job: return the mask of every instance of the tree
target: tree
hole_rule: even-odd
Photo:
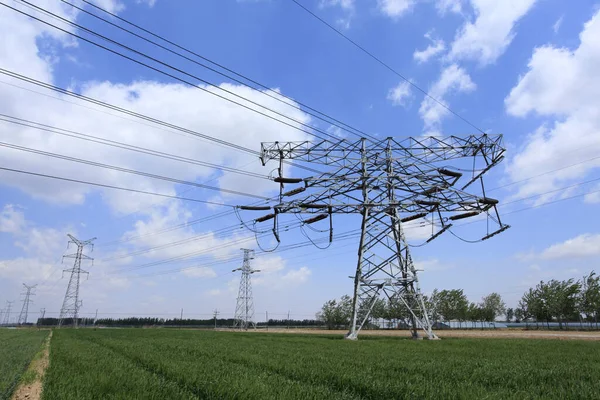
[[[561,330],[563,327],[563,322],[575,319],[578,319],[578,301],[581,284],[571,279],[564,281],[551,280],[546,285],[542,285],[542,300],[546,303],[550,316],[557,318]]]
[[[498,293],[491,293],[490,295],[486,296],[482,299],[481,307],[483,312],[483,319],[488,322],[492,322],[496,320],[500,316],[506,314],[506,307],[504,302],[501,297]]]
[[[316,316],[317,320],[322,322],[326,325],[328,329],[333,329],[341,327],[345,328],[349,326],[352,313],[352,300],[353,299],[346,295],[338,300],[329,300],[323,305],[321,311]]]
[[[438,314],[446,321],[450,321],[455,320],[464,321],[467,319],[467,315],[469,304],[468,300],[462,289],[455,289],[451,290],[443,290],[439,292],[438,299]]]
[[[593,271],[588,275],[583,277],[581,284],[581,289],[579,301],[579,310],[581,314],[583,314],[588,322],[595,322],[597,323],[600,312],[600,277]]]
[[[515,316],[515,310],[512,308],[507,308],[506,313],[506,322],[512,322],[512,321]]]

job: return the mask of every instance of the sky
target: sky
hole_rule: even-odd
[[[472,302],[498,291],[512,308],[526,289],[542,280],[579,278],[597,268],[599,259],[600,149],[600,85],[595,68],[600,62],[600,3],[595,1],[521,0],[298,0],[301,4],[392,68],[394,73],[289,0],[212,0],[168,2],[164,0],[94,0],[95,4],[116,15],[109,22],[123,24],[119,16],[196,53],[184,59],[123,32],[85,12],[107,15],[80,0],[0,1],[0,129],[0,167],[167,195],[157,196],[0,170],[0,309],[13,300],[12,310],[20,311],[23,285],[38,285],[30,309],[30,322],[45,308],[47,316],[59,316],[73,260],[62,256],[76,252],[67,235],[83,240],[98,238],[84,252],[95,261],[81,264],[89,274],[80,282],[81,316],[120,317],[135,315],[180,317],[207,318],[218,308],[221,317],[233,317],[239,285],[242,248],[255,248],[253,290],[257,318],[312,318],[326,300],[351,293],[359,239],[343,235],[361,227],[356,216],[336,215],[333,220],[335,239],[326,250],[314,246],[292,247],[328,237],[328,223],[315,224],[315,230],[283,229],[279,249],[272,235],[252,232],[227,205],[247,205],[278,194],[278,185],[265,177],[276,175],[277,163],[262,165],[257,156],[201,138],[199,133],[260,152],[261,142],[313,140],[303,127],[309,126],[351,140],[357,138],[313,116],[307,106],[377,137],[463,136],[483,132],[504,135],[506,159],[486,175],[486,193],[500,200],[499,211],[511,229],[485,242],[472,243],[487,233],[484,218],[420,247],[431,234],[431,226],[422,221],[405,226],[424,294],[436,289],[463,289]],[[14,78],[6,70],[165,122],[144,120]],[[201,66],[208,59],[265,86],[254,90]],[[49,157],[48,153],[116,166],[121,171]],[[150,68],[88,43],[90,39],[156,68]],[[106,145],[109,140],[153,151],[154,155]],[[23,120],[63,129],[60,134],[23,125]],[[293,166],[284,166],[285,174],[303,178],[310,172]],[[238,216],[247,223],[259,215],[246,210]],[[282,227],[298,221],[292,214],[281,218]],[[89,34],[89,30],[111,38],[111,44]],[[217,190],[187,185],[180,181],[209,185]],[[154,59],[117,47],[118,42]],[[167,176],[178,182],[154,179],[147,174]],[[54,28],[8,7],[51,23]],[[156,71],[171,66],[171,77]],[[272,118],[286,115],[287,126]],[[72,132],[94,136],[95,143]],[[143,177],[121,169],[144,171]],[[177,157],[158,157],[156,151]],[[32,5],[54,13],[45,14]]]

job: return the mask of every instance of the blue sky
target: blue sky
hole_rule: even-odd
[[[504,134],[508,158],[487,176],[487,187],[505,204],[500,209],[512,229],[484,243],[467,244],[447,234],[412,253],[424,272],[421,276],[422,290],[463,288],[473,302],[492,291],[500,292],[512,307],[526,288],[542,279],[579,277],[596,267],[600,252],[597,210],[600,199],[596,177],[600,154],[600,113],[596,105],[600,89],[594,70],[600,59],[600,17],[596,1],[520,0],[499,2],[486,0],[306,0],[301,3],[485,132]],[[133,314],[178,315],[182,306],[188,316],[209,315],[216,307],[225,315],[233,315],[239,276],[229,272],[241,264],[240,246],[258,248],[251,233],[241,228],[221,234],[212,232],[240,223],[234,215],[157,234],[147,234],[221,212],[223,208],[0,172],[0,308],[6,300],[18,300],[22,282],[39,285],[34,307],[58,313],[67,283],[60,264],[69,232],[82,239],[98,237],[89,279],[82,284],[83,312],[111,316]],[[251,78],[364,131],[379,136],[464,135],[477,133],[474,128],[448,113],[288,0],[259,1],[211,0],[191,2],[97,0],[97,4]],[[306,140],[308,136],[113,55],[2,7],[0,67],[63,87],[185,127],[259,150],[261,141]],[[264,167],[253,157],[135,120],[1,75],[0,80],[0,113],[135,145],[268,175],[276,165]],[[254,266],[264,271],[255,277],[256,314],[291,314],[298,318],[311,318],[325,300],[351,292],[357,239],[337,242],[325,251],[310,247],[282,252],[258,254]],[[266,196],[275,194],[276,183],[119,150],[0,121],[0,141],[90,160]],[[0,147],[0,166],[231,204],[245,204],[253,200],[66,162]],[[58,1],[42,0],[33,3],[230,90],[327,131],[331,126],[122,33]],[[162,264],[126,271],[130,268],[202,250],[202,258]],[[483,222],[455,230],[465,239],[478,239],[486,233]],[[38,13],[16,0],[5,3],[79,34],[61,22]],[[359,228],[356,217],[335,217],[336,233]],[[427,229],[406,229],[411,243],[420,244],[429,236]],[[282,246],[307,241],[298,231],[284,233]],[[127,257],[116,257],[177,241],[185,243]],[[260,241],[264,248],[274,245],[269,237]],[[189,266],[200,267],[182,272],[172,272]],[[303,171],[291,168],[289,174],[302,175]],[[121,240],[134,235],[146,235],[130,241]]]

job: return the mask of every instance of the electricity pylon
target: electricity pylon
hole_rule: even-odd
[[[22,325],[27,323],[29,305],[34,302],[29,298],[36,294],[31,292],[34,290],[37,285],[29,286],[23,283],[25,290],[25,292],[21,294],[24,295],[23,305],[21,311],[19,315],[17,324]]]
[[[234,328],[238,326],[240,330],[247,330],[250,325],[256,328],[256,324],[254,320],[254,307],[251,280],[251,275],[261,271],[259,270],[253,270],[250,265],[250,260],[254,259],[254,250],[246,249],[241,249],[244,253],[243,266],[240,268],[235,269],[231,272],[242,271],[234,319]]]
[[[354,284],[353,306],[351,326],[346,338],[355,339],[368,318],[380,294],[407,307],[413,338],[421,328],[430,339],[436,339],[419,285],[418,276],[404,232],[404,224],[414,221],[431,224],[432,234],[426,242],[430,242],[451,228],[454,221],[481,215],[488,216],[488,232],[480,240],[486,240],[510,227],[501,222],[497,207],[498,201],[486,196],[482,176],[503,159],[502,135],[484,135],[464,137],[419,137],[400,140],[395,138],[349,141],[344,139],[315,142],[278,142],[261,144],[261,161],[264,166],[270,159],[279,161],[278,175],[273,180],[280,184],[279,203],[273,206],[239,206],[243,210],[273,210],[270,214],[254,219],[254,225],[273,220],[271,231],[280,243],[279,220],[281,214],[290,213],[298,215],[307,214],[311,216],[302,221],[302,227],[325,220],[329,222],[329,241],[333,241],[333,214],[356,214],[361,216],[361,230]],[[283,171],[290,159],[324,166],[328,171],[304,178],[285,177]],[[468,194],[465,189],[477,181],[481,182],[482,195]],[[489,221],[498,226],[496,231],[489,232]],[[285,192],[284,185],[299,185]]]
[[[69,240],[68,244],[74,243],[77,246],[77,250],[75,254],[66,255],[62,258],[75,258],[73,268],[62,271],[64,272],[70,272],[71,274],[64,300],[61,309],[59,319],[59,328],[67,318],[72,318],[74,327],[78,327],[78,320],[79,310],[82,304],[79,295],[79,287],[81,274],[90,274],[86,271],[81,269],[81,263],[83,259],[88,260],[94,260],[83,253],[84,246],[92,246],[93,251],[93,242],[96,238],[90,239],[86,241],[80,241],[68,233]]]
[[[6,303],[7,305],[5,311],[3,325],[8,325],[10,321],[10,316],[12,305],[15,302],[13,301],[7,301]]]

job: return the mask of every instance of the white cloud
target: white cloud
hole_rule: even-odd
[[[125,9],[125,5],[121,2],[117,0],[92,0],[92,2],[112,13],[117,13],[122,11]],[[139,3],[142,1],[149,3],[155,3],[157,0],[135,0]]]
[[[109,82],[88,82],[78,85],[77,90],[85,95],[225,140],[252,149],[259,149],[260,141],[275,141],[283,137],[291,141],[308,139],[306,135],[236,105],[224,101],[192,87],[148,81],[139,81],[126,84],[116,84]],[[7,114],[100,137],[186,157],[239,168],[243,164],[245,170],[266,175],[268,171],[256,158],[179,132],[167,131],[138,121],[117,117],[28,92],[11,86],[0,85],[0,105]],[[192,167],[188,164],[104,146],[0,122],[0,141],[80,158],[189,181],[212,181],[214,186],[225,187],[256,194],[273,192],[276,188],[271,181],[228,173],[222,174],[208,168]],[[10,149],[1,148],[0,158],[13,168],[123,187],[172,195],[176,195],[176,185],[172,183],[104,169],[72,163]],[[151,196],[121,192],[6,172],[0,172],[0,179],[4,185],[16,187],[34,197],[57,204],[82,204],[90,194],[99,193],[116,213],[127,213],[165,201]],[[0,63],[3,67],[46,82],[53,82],[53,64],[40,55],[39,41],[46,33],[30,21],[0,9],[0,18],[8,23],[0,25],[0,33],[4,44],[0,49]],[[221,88],[251,99],[304,123],[311,121],[307,115],[248,88],[222,83]],[[221,194],[225,201],[235,203],[250,202],[247,198],[234,198],[228,194]],[[197,189],[193,197],[201,198],[213,193]],[[26,86],[23,82],[7,79],[9,83]],[[213,93],[218,89],[206,87]],[[60,98],[65,96],[51,94]]]
[[[353,17],[355,13],[355,4],[354,0],[322,0],[319,4],[320,8],[327,7],[340,7],[344,13],[344,15],[339,17],[336,21],[336,24],[344,29],[349,29]]]
[[[525,117],[531,114],[554,118],[554,121],[542,125],[528,137],[525,143],[508,166],[508,172],[511,179],[515,181],[596,157],[600,148],[600,109],[597,105],[600,97],[600,82],[597,78],[597,65],[600,65],[600,12],[598,12],[585,25],[580,35],[580,46],[573,50],[548,45],[536,48],[528,64],[528,71],[522,76],[505,100],[506,109],[509,114],[518,117]],[[524,197],[546,192],[561,186],[566,182],[582,178],[591,170],[600,166],[600,160],[587,162],[528,181],[519,186],[515,197]],[[546,198],[558,195],[557,193]]]
[[[585,196],[584,197],[584,201],[589,204],[600,204],[600,185],[596,185],[591,191],[591,193]]]
[[[411,92],[411,87],[408,81],[401,82],[395,87],[389,90],[388,94],[387,99],[391,101],[394,106],[398,106],[407,107],[407,101],[412,97]]]
[[[434,39],[431,37],[431,33],[428,33],[424,36],[432,42],[426,49],[422,50],[416,50],[413,54],[413,58],[419,63],[423,63],[443,52],[446,48],[444,40],[440,39]]]
[[[10,233],[14,234],[18,234],[22,232],[26,225],[24,216],[23,212],[13,205],[8,204],[5,205],[0,213],[0,232]]]
[[[305,267],[301,267],[300,269],[294,270],[289,271],[281,277],[282,282],[296,285],[299,284],[305,283],[309,278],[312,273],[309,268]]]
[[[387,16],[393,18],[398,18],[411,10],[415,4],[415,0],[378,0],[378,7],[381,12]]]
[[[156,4],[157,0],[136,0],[136,3],[139,4],[145,4],[149,7],[152,8]]]
[[[541,258],[549,260],[558,259],[595,257],[600,255],[600,234],[583,234],[561,243],[555,244],[544,250],[541,254]]]
[[[448,12],[457,13],[462,13],[462,0],[437,0],[435,5],[438,11],[442,16]]]
[[[207,267],[198,267],[200,268],[195,268],[187,269],[182,272],[185,276],[189,277],[198,278],[213,278],[217,276],[216,272],[211,268]]]
[[[564,16],[563,14],[557,21],[556,21],[552,28],[554,33],[557,34],[560,29],[561,26],[563,22]]]
[[[458,93],[475,91],[476,85],[471,79],[467,72],[456,64],[452,64],[444,68],[438,80],[431,87],[428,94],[442,103],[446,104],[444,97],[448,94],[453,92]],[[450,112],[429,97],[425,97],[420,106],[419,113],[424,122],[425,130],[429,134],[433,134],[439,132],[441,120]]]
[[[493,63],[503,54],[512,41],[515,35],[514,26],[533,6],[537,0],[506,0],[502,1],[492,0],[471,0],[471,4],[475,12],[475,22],[466,22],[457,33],[449,54],[450,60],[476,60],[482,65]]]

